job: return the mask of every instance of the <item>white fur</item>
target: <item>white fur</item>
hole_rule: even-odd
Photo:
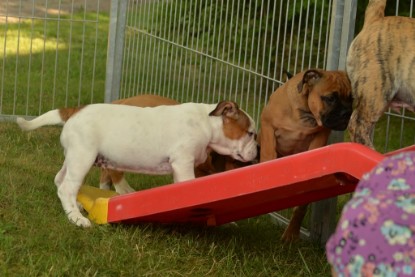
[[[247,161],[253,160],[257,153],[255,136],[246,134],[237,140],[231,140],[224,135],[222,116],[209,116],[209,113],[215,109],[217,105],[189,103],[173,106],[162,106],[151,108],[141,108],[123,105],[97,104],[86,106],[71,117],[64,125],[61,135],[61,143],[65,152],[65,160],[61,169],[55,177],[55,183],[58,189],[58,194],[68,218],[78,226],[89,227],[91,222],[80,213],[76,200],[77,194],[85,176],[94,162],[98,154],[103,155],[121,170],[152,174],[166,174],[173,173],[174,181],[179,182],[195,178],[194,167],[206,160],[208,146],[220,154],[229,155],[238,160]],[[30,121],[18,117],[17,122],[23,130],[32,130],[44,125],[57,124],[63,123],[58,110],[52,110]],[[255,133],[254,121],[250,119],[251,125],[248,131]],[[127,190],[127,186],[121,186],[119,190]]]
[[[40,116],[30,121],[28,121],[23,118],[18,117],[16,120],[17,124],[19,125],[22,130],[27,131],[33,130],[45,125],[51,125],[64,124],[64,122],[61,118],[59,112],[59,110],[51,110]]]

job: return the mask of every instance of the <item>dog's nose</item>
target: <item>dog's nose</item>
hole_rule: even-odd
[[[340,112],[340,117],[343,119],[348,119],[350,118],[352,113],[352,109],[346,109]]]

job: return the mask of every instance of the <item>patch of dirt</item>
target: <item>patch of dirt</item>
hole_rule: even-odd
[[[4,23],[6,22],[11,23],[18,22],[20,18],[55,18],[59,15],[70,14],[73,12],[87,11],[85,12],[109,12],[111,4],[111,0],[100,0],[102,1],[94,0],[45,0],[41,1],[37,0],[0,0],[0,23]]]

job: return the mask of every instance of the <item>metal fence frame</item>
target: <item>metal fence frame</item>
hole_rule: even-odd
[[[95,102],[102,102],[104,98],[104,86],[95,83],[95,79],[98,68],[102,58],[99,54],[98,41],[106,40],[106,36],[100,36],[101,32],[108,32],[100,29],[101,20],[100,15],[103,10],[104,1],[98,0],[85,1],[65,0],[4,0],[0,4],[0,121],[13,121],[16,115],[31,117],[36,116],[56,107],[82,105]],[[8,78],[13,79],[15,84],[9,85],[5,84]],[[76,27],[79,31],[80,37],[73,34]],[[91,49],[92,56],[85,55],[87,49]],[[22,85],[20,76],[25,76]],[[44,58],[51,53],[50,60]]]
[[[279,50],[283,52],[293,52],[292,56],[279,56],[272,53],[267,53],[266,49],[258,49],[249,53],[248,56],[252,61],[252,57],[256,57],[256,63],[251,63],[247,66],[246,64],[240,64],[242,52],[242,59],[249,60],[247,57],[247,51],[240,50],[244,48],[248,48],[256,42],[250,40],[251,33],[242,34],[247,42],[233,45],[234,50],[239,51],[239,58],[231,59],[224,54],[225,47],[229,49],[231,39],[221,41],[220,37],[215,43],[217,43],[212,52],[208,49],[198,46],[199,41],[194,43],[191,35],[181,40],[177,38],[177,34],[167,35],[165,33],[159,34],[155,34],[144,25],[140,19],[130,19],[128,15],[123,19],[118,19],[120,25],[125,24],[128,33],[132,32],[141,36],[142,41],[152,41],[149,46],[140,47],[143,56],[152,55],[151,49],[160,45],[162,55],[166,47],[175,47],[176,51],[173,60],[179,60],[179,63],[190,59],[195,55],[209,61],[200,61],[205,63],[209,69],[204,75],[206,79],[212,80],[213,85],[209,85],[204,93],[194,92],[194,82],[193,84],[192,97],[185,97],[181,94],[179,101],[201,101],[214,102],[220,100],[218,96],[227,95],[239,100],[238,102],[242,102],[242,107],[247,108],[248,106],[246,102],[251,101],[255,101],[254,106],[249,108],[253,109],[249,111],[254,118],[259,118],[260,111],[270,93],[277,87],[285,81],[285,77],[283,73],[282,67],[277,71],[270,72],[268,63],[267,68],[259,66],[258,61],[258,57],[263,57],[261,58],[263,65],[265,59],[271,56],[276,56],[282,60],[276,60],[282,64],[290,65],[290,62],[295,64],[294,68],[285,67],[290,71],[296,73],[310,66],[316,67],[314,63],[311,66],[311,58],[308,63],[304,61],[304,55],[308,54],[305,49],[308,45],[306,45],[307,39],[302,40],[299,36],[300,32],[300,26],[295,25],[302,22],[311,31],[305,35],[318,37],[319,43],[318,47],[322,50],[327,49],[327,40],[328,32],[323,34],[319,33],[312,28],[315,24],[318,30],[324,27],[321,26],[322,22],[316,15],[317,13],[320,17],[325,15],[318,12],[323,12],[330,8],[332,1],[321,1],[326,10],[322,11],[314,11],[308,7],[306,1],[295,1],[290,0],[287,7],[292,6],[299,6],[303,7],[299,18],[292,18],[289,23],[293,25],[287,31],[287,22],[281,33],[276,31],[269,36],[260,37],[259,40],[266,40],[269,44],[272,39],[284,41],[284,45]],[[137,85],[135,81],[133,86],[125,85],[123,77],[119,86],[116,87],[117,91],[111,88],[111,93],[116,97],[118,95],[125,97],[146,92],[153,87],[147,84],[155,80],[160,80],[160,76],[156,74],[155,78],[151,77],[151,81],[145,84]],[[232,79],[234,71],[243,72],[242,83],[246,75],[249,83],[252,78],[253,87],[257,82],[261,88],[257,94],[250,95],[245,98],[241,97],[234,92],[235,88],[240,88],[244,85],[238,85],[238,78]],[[134,50],[137,51],[137,42],[133,36],[127,36],[124,42],[118,41],[117,45],[124,43],[124,48],[120,47],[120,51],[132,47],[133,51],[124,51],[124,59],[127,61],[121,66],[117,64],[117,69],[124,73],[130,67],[133,62],[131,60],[134,56]],[[147,3],[156,2],[162,2],[161,10],[166,10],[165,3],[176,2],[174,1],[127,1],[129,2],[120,1],[119,7],[127,5],[127,11],[136,10],[139,3],[143,4],[143,8],[147,14],[153,14],[153,8]],[[225,68],[225,74],[230,77],[230,86],[225,89],[219,86],[218,93],[215,94],[217,79],[217,70],[213,69],[212,75],[212,62],[217,63],[220,69]],[[203,15],[209,18],[209,25],[214,25],[212,37],[219,36],[218,32],[215,33],[215,24],[226,28],[227,25],[221,21],[217,22],[216,15]],[[165,24],[175,25],[179,19],[182,2],[180,1],[179,11],[175,10],[170,12],[174,15],[175,20],[171,21]],[[272,11],[267,11],[273,14],[273,19],[290,12],[288,8],[277,12],[277,16],[275,16],[277,4]],[[196,23],[188,23],[188,27],[184,26],[180,28],[189,33],[193,32],[195,27]],[[325,67],[327,50],[320,57],[320,67]],[[213,96],[206,99],[199,99],[199,95],[208,94],[213,87]],[[227,11],[229,2],[235,8],[237,1],[222,1],[223,5]],[[238,24],[241,19],[236,16],[233,18],[231,13],[230,18],[230,24]],[[180,65],[175,68],[186,78],[186,68]],[[172,91],[162,91],[158,88],[156,94],[160,94],[164,96],[170,96]],[[248,18],[248,24],[250,13],[252,16],[251,8],[246,14],[242,14],[242,20]],[[261,25],[259,22],[260,27],[264,28],[267,33],[267,25]],[[200,3],[204,1],[191,1],[190,2]],[[284,0],[278,4],[281,8]],[[211,26],[203,26],[203,28],[211,28]],[[187,89],[183,84],[183,92]],[[293,51],[299,47],[300,51]],[[151,15],[151,20],[154,20],[153,15]],[[261,16],[264,11],[261,8]],[[262,0],[265,10],[266,6]],[[199,24],[195,29],[200,28]],[[135,3],[135,7],[130,3]],[[255,23],[251,28],[255,28]],[[172,78],[169,73],[168,78]],[[251,1],[242,1],[246,3]],[[113,37],[117,35],[114,32]],[[115,49],[116,45],[111,48]],[[190,1],[182,1],[185,3]],[[261,1],[253,1],[258,3]],[[201,84],[199,82],[196,87]],[[228,35],[233,37],[233,34]],[[155,70],[152,67],[151,71]],[[298,37],[293,39],[296,35]],[[114,51],[113,56],[116,55]],[[237,85],[231,86],[236,83]],[[107,89],[108,93],[110,88]],[[130,21],[135,21],[131,23]],[[229,45],[227,44],[229,40]]]
[[[332,5],[331,24],[328,41],[327,62],[324,68],[331,70],[344,69],[346,53],[354,34],[354,22],[356,14],[356,10],[357,0],[349,1],[344,1],[334,0]],[[109,60],[116,60],[111,69],[107,78],[107,84],[113,84],[106,87],[106,99],[109,101],[117,98],[123,94],[121,80],[118,72],[123,72],[123,66],[122,61],[114,57],[125,57],[124,48],[124,43],[130,43],[122,38],[113,39],[125,35],[125,28],[129,28],[126,22],[126,17],[122,18],[118,17],[117,26],[113,26],[110,30],[110,45]],[[302,228],[302,235],[316,241],[325,242],[335,226],[336,199],[329,199],[312,205],[311,219],[310,231]],[[266,76],[258,72],[250,70],[234,64],[230,65],[242,70],[247,70],[250,74],[254,74],[271,81],[278,85],[283,83],[284,81],[271,76]],[[113,5],[111,11],[115,14],[119,11],[123,11],[127,9],[127,1],[121,1],[116,4],[117,0],[112,0]],[[229,65],[230,62],[201,52],[181,45],[176,45],[176,47],[182,47],[186,50],[195,52],[199,55],[207,56],[208,58],[220,61]],[[277,223],[287,224],[287,220],[282,216],[277,213],[272,213],[271,216]],[[331,142],[343,141],[343,132],[335,132],[331,137]],[[146,35],[150,36],[153,39],[162,39],[142,31]],[[258,120],[259,112],[256,117]],[[122,32],[121,35],[117,32]]]
[[[226,96],[241,102],[243,107],[258,121],[261,109],[272,92],[285,81],[282,67],[273,71],[267,59],[280,52],[284,53],[294,51],[292,56],[277,57],[275,63],[285,64],[296,73],[302,69],[318,64],[327,69],[344,69],[347,50],[354,35],[357,0],[295,0],[279,1],[272,11],[266,9],[270,2],[263,0],[256,0],[253,8],[242,14],[235,15],[229,11],[237,5],[246,5],[252,1],[222,0],[223,7],[218,10],[205,10],[198,15],[207,19],[207,23],[191,22],[187,25],[182,22],[167,20],[168,15],[176,20],[183,6],[193,1],[165,0],[111,0],[109,10],[108,44],[105,57],[96,57],[100,6],[104,1],[96,0],[96,19],[90,20],[85,13],[83,18],[73,18],[73,0],[67,1],[72,1],[72,17],[62,18],[62,5],[65,0],[45,0],[40,10],[35,7],[40,1],[30,0],[5,0],[0,5],[0,19],[6,20],[0,26],[0,39],[3,31],[3,42],[0,58],[0,121],[12,121],[18,115],[29,117],[36,116],[51,107],[68,106],[104,101],[109,102],[116,99],[143,93],[154,93],[166,96],[172,96],[175,85],[177,90],[183,90],[182,94],[174,96],[180,101],[212,102]],[[82,47],[95,47],[94,58],[80,56],[81,69],[73,92],[70,88],[69,73],[74,61],[70,58],[64,61],[67,65],[67,76],[58,76],[55,72],[50,78],[55,85],[61,82],[66,83],[65,101],[44,105],[41,98],[48,93],[41,88],[39,92],[32,91],[30,81],[34,74],[30,64],[32,52],[29,61],[27,86],[24,93],[20,94],[17,81],[10,87],[5,87],[4,81],[9,62],[13,60],[15,65],[11,66],[16,81],[22,69],[22,56],[19,52],[20,31],[30,31],[33,42],[33,22],[42,22],[44,26],[43,34],[46,38],[47,29],[51,21],[57,23],[55,68],[61,57],[58,49],[61,42],[60,31],[67,22],[70,29],[75,24],[83,24],[84,29],[94,25],[96,29],[95,45],[86,45],[85,31],[82,40]],[[325,241],[335,225],[336,199],[331,199],[313,205],[309,230],[302,232],[314,240]],[[272,13],[272,22],[277,22],[282,15],[288,15],[289,8],[301,6],[301,14],[274,32],[269,26],[261,23],[253,23],[252,28],[262,28],[264,34],[255,42],[249,29],[243,31],[241,23],[257,11],[259,18],[265,17],[266,12]],[[402,142],[405,137],[405,124],[415,124],[415,117],[409,113],[398,114],[387,111],[387,126],[384,151],[391,150],[389,144],[392,135],[390,121],[396,119],[401,120],[400,134],[396,134],[400,142],[399,147],[406,146]],[[94,82],[97,60],[105,58],[105,85],[100,96],[93,91],[97,86]],[[10,43],[9,35],[10,19],[15,19],[18,25],[17,52],[11,56],[6,54],[6,44]],[[226,31],[227,18],[235,27],[241,25],[240,32],[247,41],[233,44],[230,39],[234,34],[223,34],[221,28]],[[211,28],[214,30],[207,39],[214,37],[214,48],[212,52],[198,40],[194,40],[194,36],[201,35],[197,31]],[[317,39],[324,53],[316,58],[317,62],[313,63],[306,44],[308,39]],[[262,40],[264,45],[271,45],[275,41],[284,41],[280,49],[276,47],[275,53],[264,46],[254,51],[252,45]],[[151,63],[164,57],[170,65],[166,69],[168,76],[158,71],[157,66]],[[323,16],[330,16],[330,31],[325,34],[316,32],[321,26]],[[158,34],[147,24],[158,21],[162,15],[166,17],[158,23],[166,29]],[[150,71],[138,78],[140,69],[134,64],[136,58],[145,60],[143,71]],[[34,110],[29,109],[29,96],[37,93],[39,99]],[[87,99],[81,98],[86,82],[91,82],[91,95]],[[331,143],[343,140],[344,132],[333,132],[330,139]],[[82,69],[89,62],[92,66],[91,80],[86,78]],[[21,13],[25,1],[32,4],[32,12],[27,15]],[[169,27],[174,27],[185,34],[179,41],[175,33],[169,34]],[[203,0],[195,0],[193,13],[201,12]],[[311,9],[312,3],[328,3],[321,11]],[[58,98],[60,93],[54,84],[50,97]],[[177,1],[181,2],[179,7],[169,10],[167,4]],[[31,20],[32,30],[24,30],[24,20]],[[161,2],[161,14],[156,14],[156,9],[152,4]],[[240,54],[232,58],[226,55],[224,50]],[[56,15],[46,12],[55,3]],[[170,82],[168,90],[163,89],[161,82]],[[14,5],[18,8],[16,13],[10,13],[9,8]],[[233,93],[244,89],[248,91],[248,95]],[[311,31],[305,35],[300,31],[302,27]],[[125,71],[133,71],[132,77],[126,77]],[[215,20],[221,17],[220,12],[224,13],[225,20]],[[396,0],[396,15],[399,9],[399,0]],[[71,102],[67,98],[73,95],[75,100]],[[409,138],[409,143],[415,143],[415,138]],[[230,82],[221,83],[221,77]],[[23,109],[19,109],[17,103],[23,104]],[[414,0],[411,0],[410,17]],[[283,221],[278,215],[274,214],[276,219]],[[69,58],[72,47],[68,46]],[[205,88],[205,93],[200,93],[201,88]],[[172,51],[171,55],[167,55],[167,51]],[[328,9],[330,14],[323,14]],[[44,8],[45,12],[38,14]]]

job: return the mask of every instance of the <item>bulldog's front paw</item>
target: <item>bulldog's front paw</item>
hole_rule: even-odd
[[[76,201],[78,202],[76,202],[78,209],[82,212],[86,211],[85,210],[84,207],[81,202]]]
[[[74,211],[67,214],[69,220],[76,225],[80,227],[85,227],[83,228],[91,227],[91,222],[79,212]]]

